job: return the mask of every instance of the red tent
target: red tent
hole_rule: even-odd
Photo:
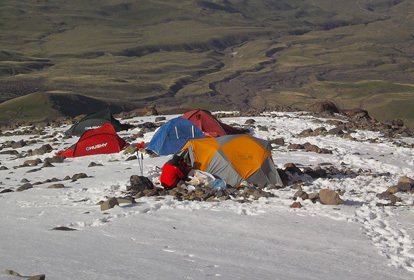
[[[116,153],[124,149],[127,145],[126,141],[125,141],[117,135],[115,130],[113,126],[109,123],[104,123],[101,127],[84,132],[76,144],[64,151],[59,152],[56,154],[68,157],[76,157],[99,154],[103,154]]]
[[[189,120],[193,123],[207,136],[213,137],[217,137],[232,134],[242,134],[246,132],[242,129],[238,129],[230,126],[221,122],[212,115],[209,111],[197,109],[198,110],[193,110],[185,113],[182,117]]]

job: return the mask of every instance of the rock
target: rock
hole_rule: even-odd
[[[343,130],[337,127],[335,128],[333,128],[329,130],[328,131],[327,133],[331,135],[342,135],[344,134]]]
[[[293,150],[304,149],[304,146],[301,144],[291,144],[286,147],[290,150]]]
[[[1,151],[0,154],[13,155],[18,155],[19,153],[18,151],[14,150],[8,150],[4,151]]]
[[[299,136],[306,137],[304,136],[309,136],[313,135],[313,131],[314,132],[311,128],[303,130],[300,134],[299,132]]]
[[[316,113],[329,113],[327,114],[339,113],[339,111],[336,105],[331,101],[320,101],[322,102],[317,102],[311,105],[309,109],[313,112]]]
[[[414,180],[406,176],[403,176],[399,178],[398,183],[403,183],[414,184]]]
[[[58,226],[51,229],[53,230],[68,231],[75,231],[76,229],[64,226]]]
[[[260,131],[269,131],[268,127],[260,125],[258,127],[259,132]]]
[[[4,189],[0,191],[0,194],[12,192],[15,192],[11,189]]]
[[[33,150],[33,155],[42,155],[46,153],[48,153],[54,150],[53,149],[49,144],[48,144],[46,144],[37,149]]]
[[[269,140],[270,144],[275,144],[280,146],[284,146],[285,144],[284,138],[277,138],[275,139],[274,139],[270,141]]]
[[[319,199],[319,193],[313,192],[315,193],[310,193],[308,194],[308,198],[314,202]]]
[[[341,113],[346,116],[352,119],[357,119],[355,120],[363,119],[367,119],[367,120],[371,119],[367,111],[359,108],[355,108],[353,109],[349,109],[341,110]]]
[[[28,179],[24,178],[23,179],[22,178],[20,182],[22,183],[26,183],[30,182]]]
[[[21,148],[27,145],[25,141],[23,140],[19,140],[21,141],[14,142],[11,146],[11,148],[15,149],[20,148]]]
[[[88,177],[87,174],[83,173],[77,173],[79,174],[74,174],[71,179],[75,181],[76,180],[84,178],[87,178]]]
[[[313,132],[314,135],[318,135],[323,134],[328,131],[326,129],[325,127],[318,127],[320,128],[316,128]]]
[[[159,122],[167,120],[165,119],[167,118],[163,116],[159,116],[155,118],[154,122]]]
[[[0,166],[0,170],[7,170],[9,169],[5,166]]]
[[[151,190],[154,189],[154,186],[151,180],[148,178],[144,176],[132,175],[130,178],[130,186],[127,186],[126,190],[133,193],[133,194],[139,192],[149,189]]]
[[[398,192],[399,191],[398,186],[392,186],[390,187],[385,191],[391,194],[394,194]]]
[[[33,188],[33,185],[30,183],[26,183],[16,189],[17,192],[19,192]]]
[[[59,183],[55,184],[53,184],[47,187],[49,189],[56,189],[65,188],[65,186],[63,184]]]
[[[390,193],[386,191],[386,192],[381,193],[376,195],[377,198],[384,200],[389,200],[390,202],[390,204],[386,206],[392,206],[396,204],[396,202],[400,202],[402,201],[401,198],[398,197],[393,194]]]
[[[119,204],[133,204],[137,202],[135,201],[134,197],[128,196],[124,197],[118,197],[116,198],[119,206]]]
[[[293,174],[293,173],[302,174],[302,171],[293,163],[287,163],[284,165],[285,171],[287,171]]]
[[[117,205],[119,205],[118,202],[117,198],[113,197],[112,197],[107,200],[101,203],[100,206],[101,211],[109,210],[110,209],[116,206]]]
[[[42,166],[44,168],[50,167],[54,167],[54,165],[47,161],[46,160]]]
[[[305,151],[310,152],[320,153],[321,149],[317,146],[309,143],[308,142],[304,144],[303,145],[305,149]]]
[[[88,167],[103,166],[103,164],[99,163],[98,163],[93,162],[89,163]]]
[[[293,202],[290,206],[290,208],[302,208],[302,204],[299,202]]]
[[[247,125],[253,125],[256,121],[253,119],[247,119],[244,124]]]
[[[65,158],[64,156],[63,156],[56,155],[51,158],[47,158],[44,160],[45,162],[56,163],[63,163],[63,162]]]
[[[343,204],[343,200],[340,198],[338,193],[332,190],[328,189],[323,189],[319,191],[319,198],[321,203],[327,205],[334,205]]]
[[[38,159],[30,160],[26,160],[23,164],[23,166],[36,166],[42,162],[41,159],[37,158]]]
[[[63,180],[71,180],[71,177],[68,175],[64,177]]]

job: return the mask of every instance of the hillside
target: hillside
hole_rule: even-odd
[[[213,1],[191,0],[153,0],[131,1],[119,0],[69,1],[55,0],[21,1],[3,0],[0,5],[0,121],[53,119],[61,115],[72,116],[92,111],[91,99],[101,106],[112,106],[115,111],[127,111],[155,104],[160,111],[197,107],[209,109],[237,109],[294,107],[302,110],[315,101],[329,99],[342,108],[362,107],[381,120],[400,118],[409,124],[414,124],[413,101],[414,87],[414,36],[411,27],[414,23],[414,2],[407,0],[277,0],[217,0]]]

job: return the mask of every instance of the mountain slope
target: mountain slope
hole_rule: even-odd
[[[86,96],[108,103],[125,103],[121,106],[138,108],[156,104],[160,108],[201,107],[211,109],[228,108],[257,108],[283,106],[306,108],[309,104],[322,99],[332,99],[341,107],[363,107],[371,111],[378,119],[401,118],[412,123],[414,116],[410,110],[395,109],[412,101],[414,75],[412,26],[414,19],[414,4],[407,0],[316,0],[311,2],[303,0],[281,1],[262,0],[252,1],[237,0],[191,1],[144,0],[137,2],[118,0],[92,1],[69,1],[55,0],[28,2],[6,0],[0,3],[0,100],[5,101],[18,96],[59,91]],[[12,120],[6,114],[0,114],[0,120]],[[48,116],[32,115],[36,119]]]

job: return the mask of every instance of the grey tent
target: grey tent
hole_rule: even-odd
[[[100,127],[105,123],[110,123],[114,128],[118,132],[123,130],[127,130],[133,128],[134,126],[127,124],[122,124],[112,116],[111,112],[107,107],[107,109],[94,113],[87,115],[65,132],[66,135],[81,136],[84,132],[88,130],[93,129]]]

